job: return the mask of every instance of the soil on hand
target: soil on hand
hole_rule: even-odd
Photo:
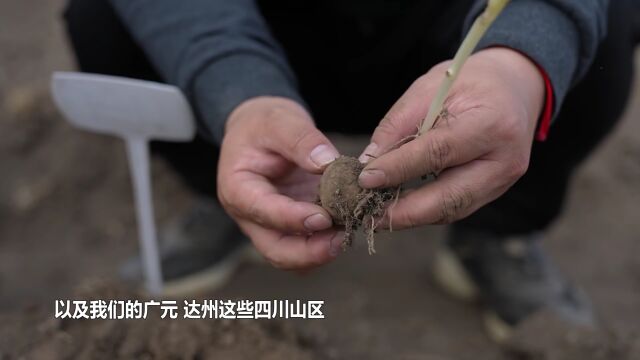
[[[343,250],[351,245],[356,231],[363,225],[369,244],[369,253],[375,253],[374,242],[374,235],[376,228],[376,219],[385,215],[387,201],[393,199],[395,192],[391,189],[362,189],[358,183],[358,178],[364,167],[360,161],[353,157],[342,156],[328,166],[321,179],[319,191],[319,202],[330,214],[336,224],[345,226],[345,238],[343,244]]]

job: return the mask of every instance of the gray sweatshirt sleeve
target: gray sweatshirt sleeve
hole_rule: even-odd
[[[609,0],[512,0],[481,41],[478,49],[499,45],[515,49],[527,55],[547,72],[552,84],[555,98],[554,115],[558,112],[567,93],[576,82],[580,80],[589,68],[594,58],[599,45],[606,34],[608,9]],[[472,22],[485,8],[487,0],[478,0],[474,5],[467,19],[466,28],[470,28]]]
[[[296,88],[295,77],[288,64],[285,55],[273,37],[253,0],[110,0],[120,17],[149,57],[154,66],[166,82],[180,87],[191,100],[199,119],[201,132],[219,144],[224,134],[224,125],[229,114],[243,101],[258,96],[280,96],[290,98],[302,103]]]

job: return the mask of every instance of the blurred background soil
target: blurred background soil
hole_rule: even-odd
[[[514,345],[505,349],[492,344],[484,334],[478,306],[454,302],[438,290],[430,278],[431,251],[444,234],[443,226],[378,236],[378,255],[370,257],[362,246],[341,256],[335,263],[304,277],[257,265],[244,266],[229,286],[206,297],[220,299],[302,299],[325,300],[325,320],[294,321],[284,325],[292,334],[265,342],[274,345],[258,352],[268,358],[405,359],[640,359],[640,91],[636,91],[624,119],[610,138],[596,152],[575,177],[564,215],[551,227],[546,244],[563,269],[592,295],[605,329],[595,333],[569,329],[540,317],[523,326]],[[94,279],[113,278],[119,262],[136,252],[135,222],[124,148],[118,140],[72,130],[54,110],[47,90],[51,71],[74,69],[59,18],[64,0],[0,0],[0,315],[0,359],[26,351],[34,358],[56,358],[56,350],[46,356],[31,351],[38,344],[50,344],[60,332],[69,336],[86,336],[83,327],[102,335],[104,324],[52,324],[54,299],[72,297],[79,286]],[[190,205],[191,196],[161,161],[153,162],[157,219],[163,223]],[[273,332],[271,325],[258,325],[262,330],[246,330],[247,326],[234,326],[233,333],[269,338]],[[366,139],[350,140],[335,135],[335,139],[347,153],[357,153]],[[255,358],[256,355],[228,354],[218,358]],[[20,337],[32,349],[17,348]],[[293,352],[270,352],[282,345]]]

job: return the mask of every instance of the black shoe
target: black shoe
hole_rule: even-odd
[[[182,296],[214,290],[224,285],[231,276],[241,261],[251,256],[251,248],[250,243],[230,217],[223,210],[218,204],[210,200],[200,200],[192,209],[176,220],[165,227],[159,234],[160,252],[164,283],[163,296]],[[120,268],[120,275],[125,281],[138,283],[142,283],[142,265],[140,257],[136,256],[123,264]]]
[[[437,282],[452,295],[466,300],[481,299],[489,309],[484,320],[490,335],[495,341],[504,342],[509,338],[513,328],[535,312],[544,308],[549,309],[561,319],[569,324],[579,326],[595,326],[595,321],[591,303],[585,294],[570,283],[558,270],[542,249],[539,236],[535,235],[521,237],[503,238],[483,233],[453,228],[446,241],[437,252],[434,273]]]

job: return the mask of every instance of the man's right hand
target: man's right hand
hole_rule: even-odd
[[[219,160],[217,193],[221,204],[236,221],[245,234],[250,237],[257,250],[275,267],[290,270],[305,270],[327,263],[336,257],[342,241],[343,234],[332,227],[331,217],[323,208],[313,203],[317,192],[320,175],[325,167],[339,155],[334,146],[315,126],[308,112],[297,103],[289,99],[273,97],[260,97],[245,101],[234,110],[227,122]]]

